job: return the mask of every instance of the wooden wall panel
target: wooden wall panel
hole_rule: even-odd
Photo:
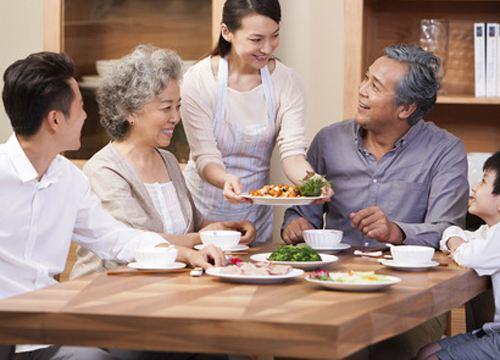
[[[65,36],[66,52],[75,59],[79,74],[95,74],[95,61],[99,59],[107,59],[120,58],[140,43],[150,43],[156,46],[170,48],[177,51],[184,60],[198,60],[210,51],[212,40],[212,1],[202,0],[89,0],[84,2],[80,0],[65,0]]]

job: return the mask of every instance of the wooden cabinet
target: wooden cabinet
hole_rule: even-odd
[[[46,50],[67,53],[75,62],[78,81],[84,76],[96,74],[95,64],[97,60],[119,58],[131,51],[138,44],[147,43],[177,51],[183,60],[198,60],[207,55],[218,38],[220,22],[224,0],[48,0],[44,0],[44,46]],[[77,152],[65,154],[73,158],[88,158],[109,141],[104,129],[99,125],[97,106],[95,99],[95,90],[90,86],[81,87],[88,117],[82,132],[82,148]],[[181,125],[174,135],[170,149],[175,153],[180,161],[187,161],[189,149]]]
[[[455,134],[463,140],[467,151],[493,152],[500,149],[500,98],[474,98],[474,69],[473,22],[500,22],[500,1],[496,0],[483,1],[465,0],[446,1],[442,0],[346,0],[345,5],[345,28],[344,117],[349,118],[355,115],[358,98],[358,86],[367,67],[377,58],[383,55],[384,46],[399,43],[418,43],[420,32],[420,20],[425,18],[446,19],[449,24],[449,43],[445,77],[442,86],[444,94],[439,96],[435,107],[425,118]]]

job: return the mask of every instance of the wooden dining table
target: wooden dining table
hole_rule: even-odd
[[[327,267],[330,271],[351,270],[372,271],[401,277],[401,282],[382,291],[365,292],[334,291],[321,288],[300,278],[277,284],[268,285],[227,283],[209,276],[191,277],[187,271],[158,274],[127,274],[110,276],[105,273],[97,273],[0,301],[0,344],[60,344],[114,348],[208,353],[238,354],[311,359],[331,359],[342,358],[375,343],[401,333],[466,302],[488,288],[488,280],[484,277],[478,277],[473,270],[461,268],[452,263],[422,272],[401,272],[388,269],[374,259],[355,256],[348,251],[337,254],[339,261]],[[252,248],[250,253],[258,253],[269,249]],[[436,254],[441,262],[447,258],[442,254]]]

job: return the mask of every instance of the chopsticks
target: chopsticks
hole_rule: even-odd
[[[161,270],[162,269],[156,270],[149,270],[127,269],[118,269],[109,270],[105,273],[110,276],[117,275],[145,275],[158,274],[179,273],[189,271],[192,269],[188,268],[181,268],[183,269]]]

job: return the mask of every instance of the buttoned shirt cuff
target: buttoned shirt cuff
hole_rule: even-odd
[[[394,222],[401,230],[404,234],[403,245],[414,245],[427,246],[435,248],[438,248],[439,242],[440,233],[431,228],[427,228],[424,224],[417,224],[394,221]]]

